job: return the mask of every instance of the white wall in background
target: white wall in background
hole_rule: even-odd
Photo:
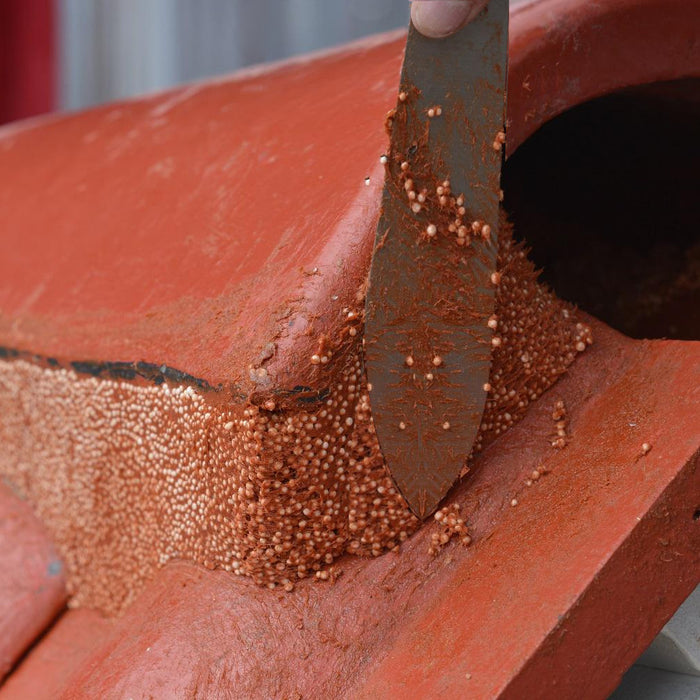
[[[74,109],[163,88],[180,83],[229,72],[246,65],[279,59],[292,55],[331,46],[371,34],[408,25],[409,0],[58,0],[59,32],[59,96],[61,109]]]

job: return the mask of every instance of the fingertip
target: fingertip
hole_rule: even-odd
[[[476,16],[486,3],[481,0],[413,0],[411,7],[411,19],[416,29],[422,34],[430,38],[443,38],[454,33]]]

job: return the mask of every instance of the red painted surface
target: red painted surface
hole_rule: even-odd
[[[52,620],[65,602],[65,582],[60,561],[43,527],[32,513],[28,505],[11,494],[4,485],[0,484],[0,682],[30,644]]]
[[[66,684],[72,672],[89,658],[99,644],[106,639],[112,625],[93,610],[82,609],[66,611],[35,647],[14,673],[8,679],[0,690],[0,695],[4,698],[15,698],[23,700],[30,698],[56,698],[60,688],[67,688]]]
[[[394,103],[403,39],[373,41],[311,61],[297,61],[272,70],[243,72],[236,77],[49,121],[42,126],[6,130],[0,144],[0,205],[5,223],[0,253],[0,344],[66,358],[164,363],[212,382],[247,381],[247,369],[268,342],[278,340],[279,352],[265,367],[282,387],[294,386],[316,339],[306,333],[312,322],[317,333],[328,331],[335,316],[329,307],[329,289],[355,291],[366,274],[383,173],[378,158],[388,144],[381,123]],[[512,18],[509,148],[513,149],[540,124],[573,104],[615,88],[659,79],[700,74],[700,55],[696,35],[700,20],[700,3],[614,1],[591,5],[573,0],[545,0],[519,7]]]
[[[200,570],[185,563],[166,567],[122,619],[100,624],[90,612],[67,613],[0,690],[0,697],[185,695],[411,697],[604,697],[700,578],[700,522],[692,519],[700,503],[698,400],[700,349],[698,343],[630,341],[596,323],[596,343],[518,425],[481,454],[473,476],[453,493],[467,514],[476,540],[469,550],[452,545],[434,560],[427,555],[432,524],[413,536],[398,555],[342,561],[343,576],[332,586],[306,583],[291,594],[273,593],[223,573]],[[296,377],[298,358],[310,354],[304,331],[312,321],[318,332],[331,323],[327,305],[330,293],[353,294],[367,267],[382,175],[377,161],[386,144],[381,118],[394,100],[402,40],[390,38],[318,59],[46,122],[43,126],[5,129],[0,144],[0,204],[4,217],[0,261],[0,344],[64,358],[163,362],[214,382],[244,379],[249,363],[272,337],[279,341],[272,371],[282,386]],[[517,8],[512,23],[509,148],[516,146],[546,120],[581,100],[630,84],[700,74],[697,34],[700,3],[546,0]],[[14,629],[15,656],[48,621],[62,598],[59,594]],[[573,440],[563,452],[549,447],[554,399],[566,401]],[[543,462],[551,473],[528,489],[523,485],[528,474]],[[7,541],[20,553],[15,569],[28,557],[20,532]],[[642,442],[654,445],[648,456],[639,456]]]
[[[4,0],[0,5],[0,124],[50,111],[54,108],[56,76],[54,16],[55,9],[53,0]]]
[[[515,9],[511,21],[509,88],[509,144],[519,145],[543,123],[572,106],[627,86],[700,75],[700,45],[698,41],[700,22],[700,2],[696,0],[602,0],[590,3],[579,0],[528,0]]]
[[[302,582],[292,594],[271,592],[221,572],[209,572],[183,563],[166,567],[123,618],[105,626],[89,613],[69,612],[15,673],[0,698],[87,697],[221,697],[428,697],[603,698],[700,579],[700,522],[692,519],[700,500],[700,435],[696,407],[700,396],[700,343],[631,341],[595,323],[596,344],[576,362],[574,370],[535,405],[525,420],[481,454],[473,478],[461,484],[451,498],[461,503],[476,539],[468,550],[453,543],[434,559],[428,553],[433,522],[404,543],[401,552],[366,561],[351,557],[341,563],[343,574],[334,585]],[[569,446],[560,452],[550,446],[552,404],[561,398],[567,406],[572,437]],[[550,472],[529,488],[524,483],[533,468],[544,464]],[[639,456],[645,440],[654,445],[648,456]]]
[[[527,698],[605,698],[616,686],[623,670],[633,663],[662,625],[700,581],[700,524],[693,519],[700,500],[700,343],[626,342],[599,328],[596,347],[550,395],[563,397],[573,409],[571,445],[544,464],[552,470],[544,482],[520,494],[518,507],[502,515],[493,532],[478,544],[474,560],[445,578],[443,590],[406,624],[386,657],[358,688],[357,697],[427,697],[442,692],[453,698],[460,688],[476,697]],[[531,440],[536,434],[528,420],[505,439],[520,454],[517,461],[537,465]],[[504,470],[513,468],[515,452],[496,457],[503,447],[494,446],[485,459],[499,462]],[[643,441],[654,446],[646,457],[640,456]]]

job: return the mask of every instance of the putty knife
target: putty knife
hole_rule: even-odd
[[[394,482],[418,518],[430,516],[457,479],[473,446],[484,408],[491,360],[492,332],[487,322],[494,313],[501,168],[503,157],[508,28],[508,0],[491,0],[486,9],[461,31],[443,40],[426,38],[410,25],[396,110],[387,117],[390,140],[382,202],[366,300],[365,357],[373,419],[379,443]]]

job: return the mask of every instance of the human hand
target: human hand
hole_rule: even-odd
[[[432,38],[442,38],[454,33],[473,19],[486,5],[489,0],[413,0],[411,7],[411,19],[416,29],[425,36]]]

